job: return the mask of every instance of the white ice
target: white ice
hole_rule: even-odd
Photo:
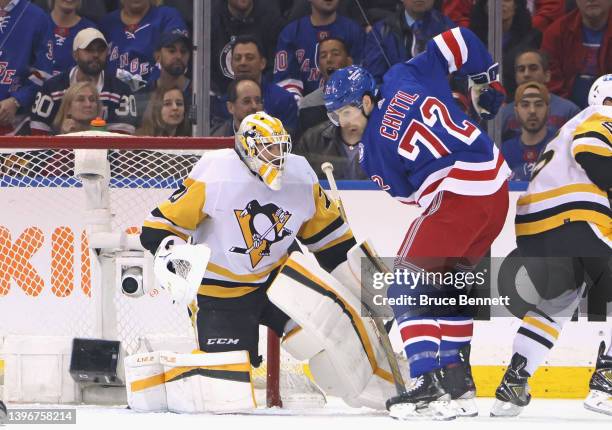
[[[410,430],[462,429],[469,430],[485,429],[489,430],[566,429],[580,430],[587,429],[603,429],[612,430],[612,417],[585,410],[580,400],[558,400],[534,399],[519,418],[490,418],[489,411],[494,399],[481,397],[477,400],[481,416],[473,418],[459,419],[447,422],[421,421],[396,421],[388,417],[385,412],[379,412],[364,408],[356,409],[346,407],[340,400],[331,398],[325,408],[308,410],[266,409],[262,408],[246,414],[211,415],[207,414],[189,415],[169,413],[137,413],[123,407],[77,406],[77,425],[54,425],[52,428],[118,430],[128,429],[201,430],[228,430],[232,429],[249,430],[303,430],[339,430],[344,429],[391,430],[395,429]],[[51,408],[70,407],[67,405],[57,406],[37,405],[37,407]],[[18,407],[29,408],[35,405],[9,405],[9,409]],[[18,430],[30,427],[40,429],[40,425],[34,426],[19,425]]]

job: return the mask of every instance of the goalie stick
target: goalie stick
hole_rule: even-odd
[[[377,337],[383,348],[385,355],[390,367],[396,390],[398,395],[406,394],[407,392],[403,378],[389,338],[387,328],[381,319],[374,316],[375,314],[369,304],[362,301],[362,304],[369,314],[374,323]],[[333,173],[333,166],[330,162],[326,162],[321,165],[322,172],[324,172],[328,180],[333,199],[339,207],[342,218],[348,225],[348,222],[342,201],[340,197]],[[390,271],[379,258],[371,253],[366,253],[370,261],[381,273]]]

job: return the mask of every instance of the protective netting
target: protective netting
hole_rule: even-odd
[[[102,283],[100,269],[91,257],[86,230],[85,204],[81,181],[74,176],[74,151],[69,149],[24,151],[4,151],[0,155],[0,198],[5,207],[0,222],[0,325],[3,334],[15,334],[96,337],[100,336],[105,315],[99,315]],[[144,217],[180,183],[200,157],[202,151],[174,151],[170,153],[145,150],[109,150],[107,159],[110,167],[110,204],[113,230],[138,235]],[[163,295],[148,295],[138,298],[126,297],[117,285],[114,300],[117,312],[116,319],[118,336],[129,353],[135,351],[140,336],[166,334],[180,337],[193,336],[190,321],[185,311],[172,305]]]

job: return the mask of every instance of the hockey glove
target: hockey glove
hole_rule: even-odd
[[[211,255],[211,249],[205,244],[189,245],[179,238],[174,236],[164,239],[158,248],[154,260],[154,274],[161,287],[168,291],[174,303],[183,306],[187,306],[195,299]]]
[[[495,117],[504,101],[506,94],[505,90],[498,79],[499,66],[496,62],[485,72],[475,75],[469,76],[469,85],[471,98],[474,109],[482,119],[490,120]]]

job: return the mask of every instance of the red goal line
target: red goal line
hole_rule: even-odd
[[[5,149],[106,149],[143,150],[208,150],[234,147],[234,137],[162,137],[120,136],[116,135],[108,136],[82,136],[5,136],[0,138],[0,150]]]

